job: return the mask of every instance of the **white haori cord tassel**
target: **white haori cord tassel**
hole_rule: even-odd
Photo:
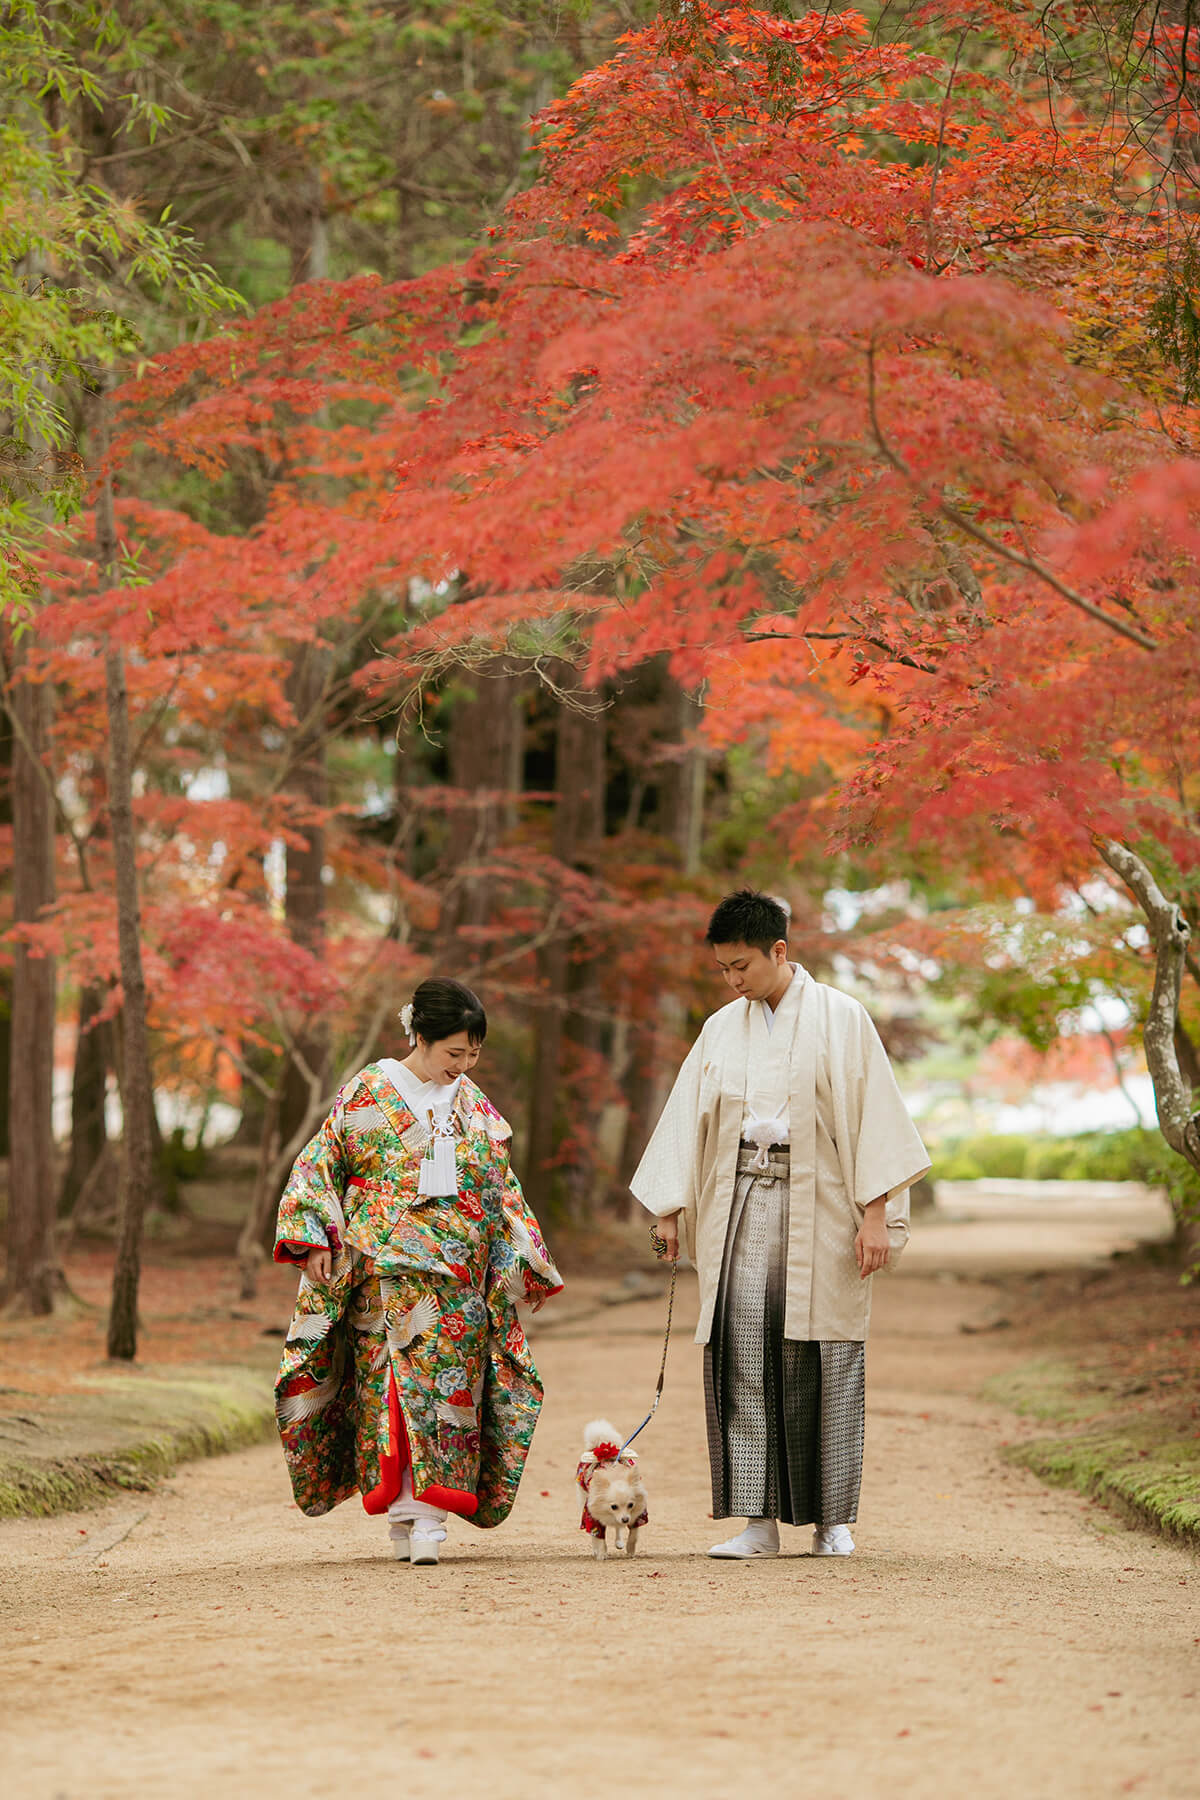
[[[458,1194],[455,1147],[451,1120],[436,1121],[431,1110],[429,1117],[431,1139],[420,1166],[418,1193],[428,1197],[452,1197]]]
[[[769,1168],[769,1152],[772,1147],[790,1143],[789,1121],[784,1108],[773,1118],[763,1119],[751,1111],[749,1120],[743,1124],[742,1138],[758,1148],[751,1166],[756,1172],[767,1172]]]

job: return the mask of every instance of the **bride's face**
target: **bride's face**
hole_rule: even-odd
[[[416,1052],[411,1060],[416,1072],[422,1080],[433,1081],[439,1085],[447,1085],[473,1068],[478,1061],[481,1046],[470,1041],[467,1032],[463,1031],[432,1042],[418,1036]]]

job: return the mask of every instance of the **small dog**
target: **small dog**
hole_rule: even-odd
[[[648,1522],[646,1489],[633,1452],[621,1449],[621,1435],[608,1420],[595,1420],[584,1429],[584,1451],[577,1469],[577,1480],[583,1505],[581,1528],[593,1536],[593,1554],[598,1561],[607,1558],[611,1536],[612,1549],[634,1555],[640,1528]]]

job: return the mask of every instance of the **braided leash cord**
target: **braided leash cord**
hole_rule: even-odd
[[[678,1257],[671,1258],[671,1273],[667,1319],[660,1367],[654,1399],[650,1411],[642,1422],[621,1447],[622,1454],[650,1422],[654,1415],[662,1395],[672,1322],[678,1265]],[[665,1256],[667,1247],[665,1241],[652,1226],[651,1237],[656,1254],[661,1259]]]

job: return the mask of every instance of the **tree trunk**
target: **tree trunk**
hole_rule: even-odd
[[[12,984],[10,971],[4,969],[0,974],[0,1157],[7,1158],[9,1154],[9,1097],[11,1062],[11,1022]],[[0,826],[12,828],[12,813],[13,744],[10,719],[6,705],[0,707]]]
[[[593,1193],[592,1159],[577,1147],[560,1159],[560,1144],[564,1135],[577,1145],[578,1131],[562,1132],[563,1068],[575,1077],[576,1098],[580,1098],[580,1055],[601,1054],[605,1030],[599,1018],[594,968],[581,950],[575,919],[552,912],[547,924],[551,934],[538,951],[538,978],[527,1169],[533,1208],[581,1222]],[[606,718],[559,701],[555,740],[555,789],[557,796],[552,843],[552,855],[567,867],[586,875],[594,869],[596,848],[604,832]],[[553,677],[565,687],[575,676],[565,665]],[[552,908],[564,907],[562,892],[552,898]]]
[[[556,1113],[561,1073],[565,999],[566,939],[557,936],[539,948],[537,955],[537,992],[534,1004],[534,1049],[531,1073],[529,1126],[523,1183],[535,1214],[549,1220],[556,1216],[558,1204],[553,1162],[556,1138]]]
[[[118,915],[119,960],[123,993],[121,1045],[124,1172],[107,1344],[109,1358],[133,1360],[137,1349],[137,1307],[143,1218],[155,1190],[153,1097],[147,1026],[147,1008],[140,940],[140,912],[132,799],[132,765],[124,658],[119,646],[110,644],[105,657],[107,714],[109,734],[109,803]]]
[[[1196,1112],[1193,1088],[1180,1066],[1177,1039],[1182,978],[1187,957],[1190,932],[1181,908],[1165,897],[1146,864],[1127,847],[1110,840],[1097,841],[1099,855],[1127,886],[1145,913],[1155,952],[1155,978],[1143,1034],[1147,1064],[1152,1080],[1160,1129],[1168,1144],[1195,1169],[1200,1170],[1200,1112]]]
[[[280,1139],[280,1095],[277,1089],[266,1102],[254,1189],[238,1240],[236,1255],[239,1272],[239,1298],[244,1301],[256,1299],[259,1269],[265,1257],[263,1238],[278,1204],[280,1179],[277,1173]]]
[[[123,997],[120,1032],[124,1178],[121,1187],[118,1232],[106,1350],[111,1359],[133,1360],[137,1349],[137,1311],[143,1219],[155,1191],[155,1124],[147,1020],[147,1005],[140,937],[140,910],[133,803],[133,769],[124,657],[120,644],[110,639],[105,651],[106,707],[109,743],[109,819],[116,888],[119,960]],[[97,544],[101,578],[111,578],[116,566],[116,536],[111,480],[105,472],[97,502]],[[108,405],[106,388],[102,388],[96,404],[98,462],[108,462]]]
[[[660,835],[670,839],[678,849],[680,871],[686,877],[696,877],[701,868],[708,763],[703,746],[696,740],[702,714],[694,698],[666,676],[664,697],[672,743],[683,752],[675,759],[668,778],[660,781],[657,826]],[[628,1179],[644,1151],[673,1085],[680,1059],[678,1048],[686,1028],[686,1007],[680,995],[664,987],[655,1004],[656,1020],[642,1027],[641,1054],[627,1056],[625,1089],[628,1111],[623,1174]]]
[[[323,876],[326,854],[326,832],[318,816],[328,805],[328,781],[324,754],[326,717],[322,704],[330,651],[318,642],[297,647],[287,693],[299,723],[295,749],[296,765],[289,787],[306,815],[297,828],[304,842],[286,846],[285,922],[291,939],[318,959],[324,957],[325,905]],[[310,1087],[299,1066],[290,1060],[285,1070],[278,1132],[285,1143],[293,1136],[309,1105]],[[297,1047],[311,1070],[322,1072],[328,1056],[328,1036],[319,1022],[298,1038]]]
[[[297,1155],[317,1127],[333,1098],[333,1093],[322,1094],[319,1080],[309,1081],[307,1105],[290,1138],[280,1143],[278,1089],[266,1099],[265,1111],[266,1125],[261,1143],[254,1190],[238,1241],[237,1254],[242,1300],[256,1298],[258,1274],[274,1236],[273,1223],[279,1195]],[[386,997],[376,1008],[355,1053],[350,1058],[350,1067],[359,1068],[372,1057],[389,1003]]]
[[[11,1313],[52,1313],[60,1281],[54,1243],[55,1187],[52,1108],[56,979],[55,958],[34,953],[18,941],[13,954],[9,1103],[10,1121],[10,1179],[6,1307]],[[48,684],[22,678],[24,656],[20,643],[11,643],[8,707],[12,723],[13,925],[36,922],[55,899],[53,799],[45,759],[49,746],[51,696]]]
[[[455,873],[443,905],[442,938],[461,929],[487,925],[492,909],[492,879],[478,866],[485,863],[513,819],[515,802],[514,777],[519,790],[524,730],[521,702],[524,683],[520,677],[504,672],[504,663],[497,661],[493,674],[477,676],[475,688],[456,701],[449,733],[449,766],[451,787],[459,791],[459,804],[452,814],[446,860]]]
[[[95,1023],[103,1011],[104,995],[100,988],[89,985],[82,989],[79,997],[78,1026],[73,1076],[70,1150],[58,1196],[58,1211],[60,1218],[70,1214],[89,1174],[105,1151],[107,1135],[105,1118],[109,1053],[107,1025]]]
[[[676,702],[679,734],[687,746],[679,768],[679,789],[674,834],[679,847],[681,868],[684,875],[690,878],[698,875],[701,869],[708,765],[706,751],[698,736],[701,719],[700,710],[693,696],[679,687]]]

